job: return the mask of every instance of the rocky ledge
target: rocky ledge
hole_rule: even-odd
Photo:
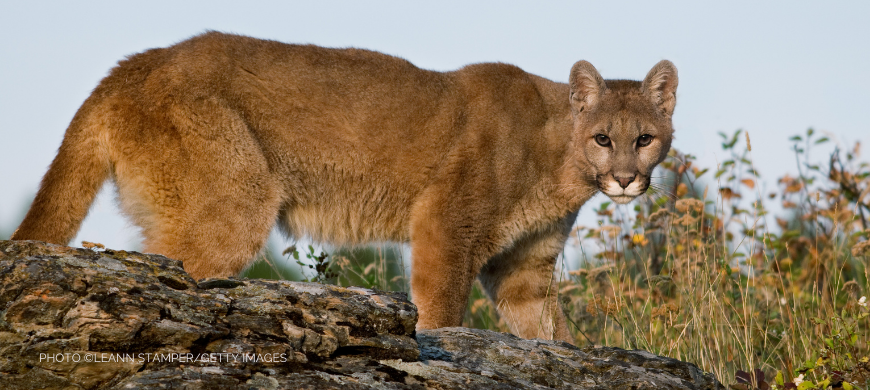
[[[484,330],[452,328],[415,332],[416,309],[403,294],[307,283],[260,280],[214,279],[196,281],[185,273],[180,262],[162,256],[110,250],[96,251],[25,241],[0,241],[0,384],[5,389],[333,389],[471,389],[564,388],[601,389],[710,389],[723,388],[710,374],[705,374],[694,365],[640,351],[587,347],[582,349],[560,342],[521,339],[511,335]]]

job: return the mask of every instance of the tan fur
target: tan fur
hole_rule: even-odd
[[[342,245],[387,240],[413,244],[412,296],[420,311],[419,328],[459,326],[473,279],[478,276],[517,335],[571,340],[555,298],[552,270],[580,206],[600,189],[622,203],[646,191],[652,168],[663,159],[670,146],[677,77],[674,65],[664,60],[653,68],[645,81],[604,81],[592,65],[581,60],[570,72],[570,84],[556,83],[501,63],[478,64],[443,73],[419,69],[405,60],[370,51],[295,45],[211,32],[166,48],[149,50],[121,61],[94,91],[76,114],[27,216],[12,238],[67,244],[72,239],[102,183],[110,176],[117,185],[122,208],[143,231],[146,251],[180,259],[195,278],[235,275],[259,252],[275,222],[290,236],[310,235],[313,239]],[[654,137],[648,146],[637,146],[642,133]],[[595,142],[600,133],[613,142],[606,147]]]

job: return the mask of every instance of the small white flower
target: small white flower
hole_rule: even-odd
[[[867,307],[867,300],[866,296],[862,296],[858,301],[858,304],[863,307]]]
[[[780,302],[781,305],[785,305],[787,304],[787,300],[785,298],[781,298],[779,302]]]
[[[804,380],[804,374],[802,374],[795,378],[794,378],[793,382],[796,386],[803,382]]]

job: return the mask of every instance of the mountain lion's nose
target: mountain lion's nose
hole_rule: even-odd
[[[630,183],[634,181],[636,175],[631,175],[633,176],[614,176],[614,177],[623,189],[626,189]]]

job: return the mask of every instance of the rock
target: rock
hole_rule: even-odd
[[[437,362],[440,367],[451,366],[456,371],[468,371],[509,386],[503,388],[542,388],[623,389],[714,389],[721,385],[709,374],[705,374],[692,364],[638,350],[628,351],[617,348],[599,347],[588,347],[580,349],[565,342],[521,339],[513,335],[485,330],[461,328],[443,328],[419,332],[417,339],[420,346],[421,361]]]
[[[194,280],[185,273],[180,262],[160,256],[110,250],[94,251],[28,241],[0,241],[0,383],[5,389],[147,389],[170,388],[205,389],[339,389],[466,389],[578,388],[589,389],[713,389],[721,386],[711,375],[702,373],[696,366],[642,351],[627,351],[614,348],[578,348],[562,342],[523,339],[491,331],[460,328],[448,328],[415,332],[416,309],[403,294],[298,282],[225,279]]]

